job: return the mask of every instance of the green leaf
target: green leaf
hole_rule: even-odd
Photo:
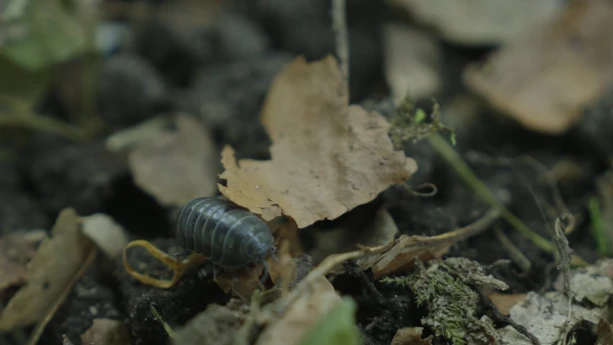
[[[355,322],[355,317],[357,306],[353,299],[346,297],[333,309],[316,323],[313,327],[305,336],[300,343],[300,345],[362,345],[360,334]]]
[[[26,69],[33,71],[44,69],[57,63],[66,61],[87,51],[88,47],[88,40],[86,27],[82,23],[77,13],[66,8],[60,0],[31,0],[25,12],[19,21],[23,23],[26,30],[25,37],[7,42],[1,46],[2,54]]]

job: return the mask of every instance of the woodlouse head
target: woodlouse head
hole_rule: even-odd
[[[272,251],[274,251],[274,239],[270,231],[267,229],[262,231],[258,231],[255,235],[253,240],[246,243],[247,248],[244,248],[243,253],[248,253],[251,262],[261,262],[265,260]]]

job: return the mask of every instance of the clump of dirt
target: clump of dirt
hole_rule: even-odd
[[[43,211],[38,201],[26,191],[26,184],[23,180],[17,165],[12,161],[4,161],[0,160],[0,198],[0,233],[8,231],[12,231],[21,229],[46,228],[50,225],[48,217]]]
[[[145,345],[168,344],[168,335],[161,324],[152,311],[152,306],[158,312],[161,319],[172,327],[180,326],[184,324],[198,313],[204,310],[211,303],[224,304],[230,299],[215,283],[210,280],[200,278],[196,272],[192,271],[185,275],[176,286],[169,289],[161,289],[145,285],[132,278],[125,270],[122,261],[118,260],[114,275],[117,282],[122,305],[129,318],[128,324],[134,341],[134,345]],[[146,251],[135,248],[128,252],[127,259],[136,270],[149,276],[161,279],[168,279],[172,274],[166,266],[152,257]],[[182,251],[181,247],[177,246],[174,240],[162,238],[150,241],[156,247],[168,253],[177,253]]]
[[[112,185],[114,181],[128,173],[127,166],[120,158],[107,150],[103,141],[93,141],[78,144],[53,135],[41,135],[37,140],[33,141],[22,159],[22,165],[34,192],[42,204],[46,212],[51,215],[57,214],[67,205],[72,205],[79,214],[87,215],[101,210],[105,201],[112,196]]]
[[[234,62],[219,64],[212,67],[203,69],[197,73],[191,86],[180,105],[181,109],[200,115],[204,123],[215,135],[215,139],[219,147],[230,143],[236,150],[238,157],[247,157],[255,159],[261,159],[269,156],[268,149],[270,142],[258,118],[266,94],[274,78],[283,66],[291,60],[292,56],[286,53],[273,53],[266,56],[245,61]]]
[[[73,290],[70,295],[54,316],[49,326],[46,331],[47,341],[51,341],[54,339],[61,339],[64,335],[75,345],[82,345],[81,335],[91,328],[94,320],[100,318],[116,320],[124,322],[128,321],[127,315],[121,307],[115,291],[111,288],[102,284],[101,280],[98,276],[101,269],[99,264],[91,266],[85,274],[75,285]],[[41,341],[45,341],[44,337]]]

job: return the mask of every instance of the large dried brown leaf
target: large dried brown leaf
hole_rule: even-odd
[[[538,131],[553,134],[563,133],[579,119],[584,106],[599,98],[613,78],[613,42],[609,34],[613,29],[613,3],[603,0],[574,1],[561,16],[542,29],[531,32],[521,39],[506,46],[492,56],[484,66],[471,65],[466,71],[465,80],[471,88],[488,99],[494,106],[507,113],[526,127]]]
[[[128,161],[136,183],[141,188],[155,197],[162,205],[179,207],[195,197],[215,195],[218,169],[218,153],[215,149],[214,144],[208,133],[195,118],[185,115],[177,115],[176,120],[177,131],[164,131],[146,141],[139,144],[129,153]]]
[[[505,42],[513,39],[556,15],[565,5],[565,0],[515,0],[511,1],[503,0],[388,0],[388,2],[407,9],[420,21],[435,27],[448,40],[462,44],[495,44]]]
[[[57,299],[64,295],[67,288],[73,283],[75,276],[82,272],[82,268],[87,262],[91,251],[95,248],[93,244],[82,232],[79,225],[79,218],[73,209],[67,208],[60,213],[51,232],[51,237],[44,240],[27,267],[26,285],[21,288],[0,313],[0,330],[7,330],[16,327],[29,325],[41,320],[56,303]]]
[[[261,120],[273,144],[270,149],[272,159],[268,161],[242,160],[237,165],[232,148],[226,147],[221,154],[225,172],[219,177],[225,181],[218,189],[230,200],[269,220],[282,213],[294,219],[300,229],[320,220],[336,218],[357,206],[371,201],[382,191],[391,185],[405,182],[417,169],[416,162],[394,148],[387,132],[390,125],[380,114],[369,112],[356,105],[348,105],[348,88],[342,77],[336,61],[332,56],[310,63],[299,57],[285,67],[276,78],[268,94],[261,116]]]

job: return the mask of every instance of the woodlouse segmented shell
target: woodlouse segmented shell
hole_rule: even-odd
[[[215,197],[200,197],[190,201],[182,207],[177,218],[176,237],[179,243],[187,249],[200,254],[219,266],[230,267],[239,267],[251,263],[257,263],[262,262],[274,247],[274,239],[266,223],[255,215],[247,210],[236,205],[229,201]]]

